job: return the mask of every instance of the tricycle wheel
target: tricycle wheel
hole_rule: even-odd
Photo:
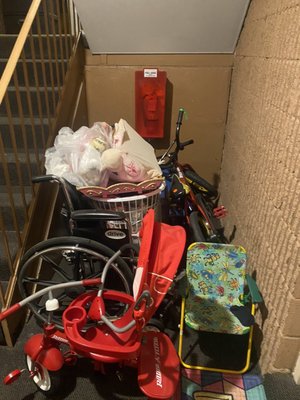
[[[33,381],[39,390],[47,397],[51,397],[56,394],[58,394],[61,389],[62,383],[61,375],[60,371],[50,371],[41,364],[37,362],[34,362],[30,356],[26,354],[26,365],[31,375]]]
[[[145,327],[144,330],[147,331],[164,332],[165,328],[164,324],[163,323],[160,319],[153,317],[155,318],[151,318]]]

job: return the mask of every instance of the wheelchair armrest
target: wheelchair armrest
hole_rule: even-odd
[[[252,303],[259,303],[263,302],[263,300],[258,288],[258,287],[255,281],[250,275],[246,274],[246,279],[250,294]]]
[[[48,174],[44,175],[36,176],[32,177],[32,183],[38,183],[51,182],[55,182],[59,183],[63,185],[66,184],[66,180],[62,177],[52,174]]]
[[[88,209],[84,210],[77,210],[72,212],[71,214],[71,218],[76,221],[83,220],[108,220],[121,221],[126,220],[126,215],[122,212],[114,212],[97,209]]]
[[[75,186],[62,177],[57,176],[52,174],[47,174],[49,175],[36,176],[32,178],[32,183],[44,183],[48,182],[53,183],[53,182],[58,183],[61,190],[64,196],[67,208],[69,213],[77,209],[82,209],[85,207],[90,207],[90,203],[91,203],[90,199],[84,197],[81,193],[77,191]]]

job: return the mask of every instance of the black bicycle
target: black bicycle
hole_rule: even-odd
[[[173,224],[179,224],[186,227],[186,229],[190,235],[190,242],[197,241],[226,243],[227,241],[223,233],[223,229],[219,220],[226,215],[226,211],[224,207],[218,205],[219,195],[218,190],[206,180],[197,174],[195,170],[188,164],[181,164],[178,159],[180,151],[184,150],[185,147],[194,143],[193,138],[184,142],[180,142],[180,131],[185,110],[181,108],[178,114],[175,137],[171,144],[164,154],[159,159],[159,163],[166,181],[166,189],[163,196],[162,201],[163,216],[168,223]]]

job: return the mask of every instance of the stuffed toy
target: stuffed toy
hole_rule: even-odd
[[[135,183],[154,178],[161,177],[162,173],[155,156],[153,147],[148,143],[124,120],[120,119],[119,123],[115,123],[113,136],[112,147],[104,151],[101,156],[102,169],[109,171],[109,176],[112,181],[123,182],[135,182]]]

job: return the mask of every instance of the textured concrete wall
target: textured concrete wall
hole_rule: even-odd
[[[230,235],[236,226],[234,242],[243,244],[248,249],[250,270],[256,273],[258,283],[264,297],[266,309],[259,321],[262,328],[263,337],[260,362],[263,372],[278,370],[293,370],[300,350],[300,285],[299,262],[299,212],[300,94],[300,0],[252,0],[236,52],[232,80],[228,119],[221,174],[221,184],[222,202],[230,209],[226,224],[226,232]]]

